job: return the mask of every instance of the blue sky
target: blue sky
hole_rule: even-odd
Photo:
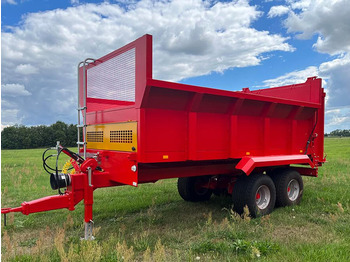
[[[241,90],[244,86],[253,89],[304,82],[307,77],[318,75],[324,79],[323,83],[327,93],[326,116],[326,132],[338,129],[350,129],[350,15],[350,6],[348,1],[319,0],[211,1],[190,0],[154,1],[145,0],[135,1],[100,1],[64,0],[60,1],[38,0],[2,0],[1,8],[2,92],[2,126],[17,124],[32,125],[51,124],[59,120],[74,124],[76,120],[76,74],[75,70],[77,63],[86,57],[99,57],[112,51],[146,33],[153,34],[154,78],[230,90]]]

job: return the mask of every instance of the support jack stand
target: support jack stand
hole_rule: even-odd
[[[91,219],[89,222],[85,222],[84,224],[85,226],[85,231],[84,229],[85,234],[83,239],[82,237],[81,240],[93,240],[96,238],[93,235],[93,225],[94,223]]]

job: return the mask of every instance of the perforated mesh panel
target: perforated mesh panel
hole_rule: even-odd
[[[113,143],[131,143],[133,142],[132,135],[132,130],[120,130],[116,131],[110,131],[110,142]]]
[[[87,142],[103,142],[103,131],[90,131],[88,132],[87,133]]]
[[[87,70],[87,97],[92,98],[126,101],[135,102],[135,47],[98,65]]]

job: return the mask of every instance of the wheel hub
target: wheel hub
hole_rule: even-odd
[[[298,181],[294,179],[292,179],[288,184],[287,189],[287,193],[289,200],[294,201],[298,198],[300,191],[300,186]]]
[[[265,185],[263,185],[259,187],[256,192],[256,204],[259,209],[262,210],[268,207],[269,204],[271,200],[271,196],[270,189]]]

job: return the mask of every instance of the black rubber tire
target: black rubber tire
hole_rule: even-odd
[[[294,205],[298,205],[302,199],[303,191],[303,181],[301,175],[296,171],[292,169],[281,170],[277,171],[271,176],[275,185],[276,189],[276,207],[281,207]],[[291,189],[287,187],[291,183],[297,183],[300,189],[294,189],[295,194],[288,195]]]
[[[227,189],[223,188],[224,189],[214,189],[213,192],[214,195],[219,197],[228,196],[228,194]]]
[[[178,186],[178,191],[181,197],[186,201],[194,202],[205,201],[209,200],[212,194],[212,190],[211,189],[203,188],[198,189],[196,186],[197,182],[201,183],[205,180],[209,182],[210,177],[206,176],[200,176],[196,177],[189,177],[179,178],[178,181],[177,188]]]
[[[241,215],[245,206],[247,206],[252,217],[257,217],[266,215],[272,212],[275,205],[276,195],[276,191],[275,186],[270,176],[257,173],[249,175],[251,176],[242,175],[238,178],[234,186],[232,194],[233,206],[234,210]],[[257,202],[257,192],[262,186],[270,192],[270,197],[267,206],[263,208],[259,208]]]
[[[214,189],[213,192],[214,195],[220,197],[223,193],[224,192],[220,189]]]

